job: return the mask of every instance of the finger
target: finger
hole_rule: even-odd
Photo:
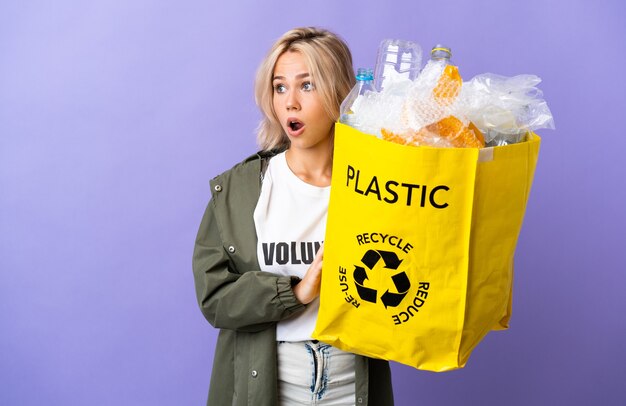
[[[323,255],[324,249],[323,244],[318,250],[316,254],[315,259],[319,259],[323,257]]]

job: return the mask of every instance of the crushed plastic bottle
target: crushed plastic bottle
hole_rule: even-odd
[[[421,68],[422,58],[422,50],[419,44],[411,41],[396,39],[386,39],[381,42],[378,49],[377,60],[375,67],[375,75],[374,86],[378,91],[382,91],[389,82],[397,82],[402,79],[413,81],[419,74]]]

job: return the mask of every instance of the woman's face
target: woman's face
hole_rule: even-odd
[[[331,139],[334,123],[323,108],[321,97],[317,92],[304,57],[300,52],[286,52],[279,57],[276,63],[273,74],[273,106],[278,120],[291,142],[291,148],[313,148],[325,144]]]

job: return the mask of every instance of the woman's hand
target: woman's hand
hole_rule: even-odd
[[[320,288],[321,276],[323,257],[323,244],[319,249],[312,263],[306,272],[303,278],[293,289],[295,296],[301,303],[306,304],[312,302],[315,298],[319,296]]]

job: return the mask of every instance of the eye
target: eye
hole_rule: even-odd
[[[315,89],[314,85],[310,82],[307,81],[302,84],[302,89],[305,91],[313,91]]]
[[[284,85],[279,83],[274,85],[274,89],[275,93],[283,93],[285,92],[286,88]]]

